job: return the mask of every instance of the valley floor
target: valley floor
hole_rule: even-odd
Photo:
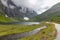
[[[45,22],[41,22],[40,24],[37,24],[37,25],[0,25],[0,40],[17,40],[18,39],[18,40],[52,40],[55,39],[55,36],[56,36],[56,29],[55,29],[54,24],[51,24],[51,23],[45,23]],[[22,36],[23,38],[20,38],[21,34],[26,33],[26,32],[31,32],[33,35],[30,35],[30,36],[26,36],[24,37]],[[36,34],[33,34],[33,31],[40,30],[39,32],[34,32],[34,33],[36,33]],[[44,26],[48,28],[44,28],[44,29],[40,30],[41,27],[44,27]],[[20,36],[17,37],[17,35],[20,35]],[[18,39],[19,37],[20,39]],[[32,31],[32,30],[34,30]],[[29,33],[28,34],[29,35]],[[38,29],[37,28],[38,28]]]

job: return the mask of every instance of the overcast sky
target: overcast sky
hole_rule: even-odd
[[[36,11],[39,15],[40,14],[44,12],[50,8],[54,5],[58,3],[59,1],[60,3],[60,0],[12,0],[13,3],[18,6],[28,7],[29,8]],[[7,1],[5,0],[1,0],[4,5],[7,6]],[[12,5],[11,7],[13,7]]]
[[[11,0],[18,6],[22,6],[27,7],[34,10],[39,14],[40,14],[45,11],[52,7],[54,5],[58,3],[59,1],[60,3],[60,0]]]

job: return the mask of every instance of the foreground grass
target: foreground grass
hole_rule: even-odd
[[[42,30],[36,34],[29,36],[28,36],[25,37],[17,40],[53,40],[56,36],[56,30],[54,26],[54,24],[49,24],[51,23],[48,24],[44,22],[39,23],[41,24],[35,25],[0,25],[0,37],[2,37],[8,35],[15,34],[22,33],[34,30],[34,29],[39,28],[45,26],[46,26],[48,27]]]
[[[40,24],[36,25],[0,25],[0,37],[3,36],[12,34],[21,33],[27,32],[33,30],[37,28],[39,28],[45,25],[45,23],[41,22]]]
[[[56,29],[54,28],[54,24],[46,24],[47,28],[40,31],[40,32],[37,33],[38,33],[30,36],[27,36],[28,37],[22,38],[20,40],[54,40],[55,37],[56,35]],[[18,40],[19,40],[19,39]]]

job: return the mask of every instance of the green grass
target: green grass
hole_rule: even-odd
[[[12,22],[12,20],[10,18],[6,17],[4,16],[6,15],[0,15],[0,22]]]
[[[36,25],[0,25],[0,36],[8,35],[11,34],[22,33],[30,31],[43,26],[44,25],[46,24],[42,22],[40,24]]]
[[[43,26],[47,26],[47,28],[42,30],[36,34],[34,34],[35,35],[27,36],[27,37],[22,38],[20,40],[39,40],[43,38],[44,40],[53,40],[55,37],[56,36],[56,30],[54,26],[54,24],[48,24],[44,22],[41,22],[40,24],[37,25],[0,25],[0,37],[2,37],[2,36],[11,35],[12,34],[24,33],[24,32],[28,32],[33,30],[37,28],[43,27]],[[55,31],[54,33],[51,33],[52,31]],[[52,35],[49,35],[50,32]],[[19,40],[19,39],[18,40]]]
[[[60,24],[60,15],[59,16],[51,17],[53,18],[46,20],[48,21],[58,23]]]
[[[20,40],[42,40],[43,39],[43,40],[54,40],[55,36],[56,36],[56,31],[54,27],[54,24],[48,24],[46,25],[49,28],[44,29],[39,32],[36,34],[29,36],[20,39]],[[54,33],[53,31],[55,31]],[[51,33],[51,35],[49,35]],[[19,39],[18,40],[19,40]]]

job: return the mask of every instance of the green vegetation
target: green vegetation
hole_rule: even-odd
[[[46,21],[50,21],[58,23],[60,23],[60,3],[58,3],[45,12],[41,14],[30,19],[29,21],[39,21],[37,22]]]
[[[47,21],[52,22],[59,23],[60,25],[60,15],[58,16],[53,17],[49,20]]]
[[[54,24],[46,24],[47,28],[42,30],[36,34],[29,36],[19,39],[21,40],[54,40],[54,39],[56,35],[56,29],[54,28]]]
[[[42,40],[43,38],[44,40],[53,40],[55,37],[56,36],[56,30],[54,26],[54,24],[48,24],[44,22],[41,22],[40,24],[37,25],[0,25],[0,37],[2,37],[2,36],[11,35],[12,34],[24,33],[24,32],[28,32],[33,30],[37,28],[40,28],[40,27],[47,26],[47,28],[44,29],[37,33],[39,33],[29,36],[20,39],[20,40]],[[19,40],[19,39],[18,39]]]
[[[0,0],[0,22],[11,22],[12,20],[7,17],[5,17],[5,14],[3,10],[2,11],[3,8]]]
[[[8,35],[11,34],[22,33],[27,32],[33,30],[37,28],[39,28],[45,25],[46,24],[42,22],[41,24],[35,25],[0,25],[0,36]]]
[[[33,30],[37,28],[44,27],[42,26],[47,26],[47,28],[42,30],[36,34],[29,36],[19,39],[17,40],[53,40],[55,38],[56,34],[56,30],[54,26],[54,24],[48,24],[44,22],[39,23],[41,24],[35,25],[17,25],[19,24],[15,25],[1,25],[0,23],[0,37],[2,37],[8,35],[21,33],[28,32]],[[46,16],[45,14],[44,14],[31,18],[32,19],[28,21],[35,21],[33,22],[37,21],[41,22],[39,21],[51,21],[55,22],[60,23],[60,17],[59,13],[60,15],[60,12],[58,12],[58,14],[59,16],[55,16],[57,15],[57,13],[55,14],[50,14]],[[0,12],[0,22],[14,22],[14,20],[9,19],[11,18],[5,17],[5,16],[3,12],[4,11]],[[2,6],[0,3],[0,8],[1,10]],[[20,21],[24,21],[25,20],[19,19]],[[45,16],[44,17],[44,15],[45,15]],[[15,20],[15,22],[16,22],[16,21]]]
[[[47,13],[43,13],[40,15],[36,16],[32,18],[30,18],[32,19],[28,21],[37,21],[35,22],[47,21],[51,22],[60,23],[60,11],[58,11],[53,13],[49,13],[45,12]]]
[[[0,15],[0,22],[12,22],[12,20],[7,17],[4,16],[6,15]]]

